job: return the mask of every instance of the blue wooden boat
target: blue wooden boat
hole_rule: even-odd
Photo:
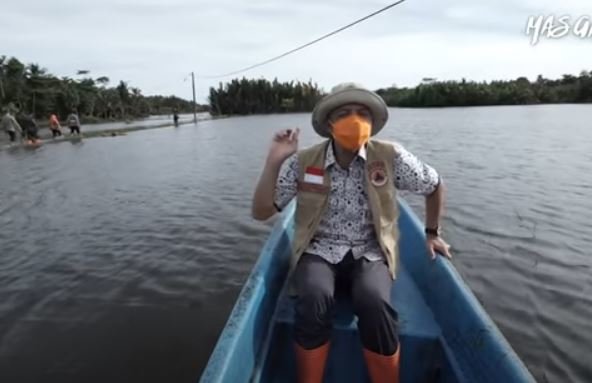
[[[488,383],[534,382],[534,379],[448,260],[441,257],[432,262],[426,254],[423,225],[405,202],[399,199],[400,213],[399,224],[401,233],[400,248],[401,254],[398,275],[392,291],[392,300],[399,314],[401,351],[401,382]],[[200,380],[204,383],[277,382],[295,382],[295,368],[292,338],[293,324],[293,302],[287,293],[286,285],[295,207],[293,200],[275,225],[248,280],[242,290]],[[341,299],[337,307],[330,353],[325,372],[325,382],[369,382],[356,326],[356,320],[346,299]]]

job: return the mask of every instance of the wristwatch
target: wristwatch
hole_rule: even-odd
[[[426,235],[430,235],[438,237],[440,234],[440,229],[437,225],[435,228],[430,228],[426,227],[425,229],[425,233]]]

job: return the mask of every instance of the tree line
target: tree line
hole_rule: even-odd
[[[390,107],[435,107],[538,104],[553,103],[592,103],[592,72],[582,71],[579,76],[565,74],[559,79],[547,79],[540,74],[534,82],[525,77],[521,77],[514,80],[483,82],[468,81],[464,79],[460,81],[440,81],[426,77],[419,86],[400,88],[395,86],[376,90]],[[210,88],[209,100],[211,113],[221,115],[241,115],[290,112],[311,112],[316,102],[326,94],[315,83],[285,82],[281,83],[275,78],[273,82],[263,79],[256,80],[243,78],[233,80],[225,84],[220,83],[218,88]]]
[[[139,88],[129,86],[128,82],[120,81],[116,86],[109,86],[111,80],[105,76],[93,78],[88,70],[79,70],[75,78],[55,76],[37,64],[25,64],[13,57],[0,56],[0,105],[3,109],[10,107],[24,113],[32,113],[35,117],[45,119],[53,112],[63,119],[73,110],[77,111],[82,119],[88,122],[110,119],[115,120],[121,120],[148,116],[152,114],[169,114],[175,109],[180,113],[189,113],[193,111],[193,103],[189,101],[173,96],[144,96]]]
[[[461,106],[508,105],[520,105],[550,103],[587,103],[592,102],[592,74],[587,71],[582,71],[579,76],[564,74],[561,79],[551,80],[539,75],[533,83],[525,77],[521,77],[514,80],[485,82],[461,81],[438,81],[428,78],[424,79],[421,85],[411,88],[399,88],[395,86],[378,90],[377,93],[381,95],[389,106],[410,107],[438,107]]]
[[[109,86],[111,80],[105,76],[93,78],[88,70],[79,70],[75,78],[54,76],[37,64],[25,64],[13,57],[0,56],[0,107],[4,109],[9,106],[26,113],[31,113],[38,118],[46,118],[54,112],[63,120],[74,108],[85,122],[108,119],[117,120],[142,117],[154,114],[170,114],[174,109],[181,113],[193,112],[193,102],[173,96],[144,96],[139,88],[132,87],[122,80],[116,86]],[[523,76],[514,80],[485,82],[463,81],[438,81],[427,77],[419,86],[400,88],[393,86],[376,90],[389,106],[410,107],[430,107],[531,104],[548,103],[583,103],[592,102],[592,73],[583,70],[579,76],[565,74],[559,79],[547,79],[540,75],[533,83]],[[198,106],[199,111],[209,110],[212,115],[240,115],[297,112],[310,112],[325,92],[312,82],[281,82],[274,80],[242,78],[219,84],[218,88],[210,87],[209,106]]]
[[[278,82],[277,78],[271,82],[265,79],[250,79],[242,78],[233,80],[225,84],[220,83],[218,88],[211,87],[209,93],[210,113],[214,115],[238,115],[261,114],[311,111],[316,103],[323,95],[317,84],[310,81],[306,83],[300,82]]]

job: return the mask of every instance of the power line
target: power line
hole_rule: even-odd
[[[205,79],[212,79],[225,77],[241,73],[267,64],[280,59],[305,48],[310,46],[336,34],[354,26],[368,19],[394,7],[406,1],[407,0],[399,0],[376,11],[335,30],[307,43],[297,47],[279,55],[253,65],[237,70],[223,74],[208,76],[198,76]]]

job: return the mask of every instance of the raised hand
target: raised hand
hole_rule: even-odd
[[[300,130],[297,128],[295,129],[289,129],[283,130],[279,132],[274,135],[270,149],[268,158],[272,161],[277,163],[281,163],[293,154],[297,152],[298,146],[298,138]]]

